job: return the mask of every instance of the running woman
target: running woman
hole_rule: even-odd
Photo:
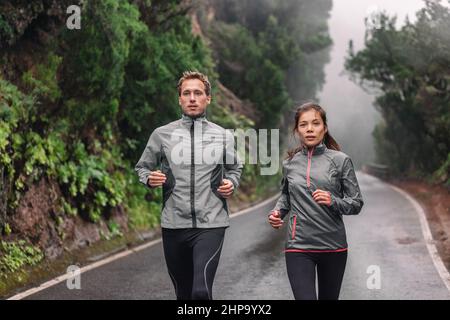
[[[151,135],[143,153],[135,168],[141,183],[151,188],[163,186],[163,203],[161,217],[162,237],[165,258],[169,275],[173,283],[178,301],[196,299],[211,300],[213,282],[218,265],[226,229],[229,225],[228,205],[226,201],[238,187],[242,168],[234,148],[234,136],[224,129],[206,119],[206,109],[211,101],[211,86],[206,76],[198,72],[186,71],[178,82],[179,103],[182,110],[182,118],[154,130]]]
[[[351,159],[341,151],[339,145],[329,133],[325,111],[317,104],[309,102],[299,107],[296,112],[293,133],[300,138],[300,146],[289,152],[287,159],[283,161],[282,195],[269,215],[269,224],[278,230],[283,224],[283,219],[287,216],[287,232],[285,248],[285,255],[288,277],[296,300],[338,300],[347,259],[347,243],[343,215],[356,215],[361,211],[363,200]],[[317,268],[318,296],[316,294],[316,270]]]

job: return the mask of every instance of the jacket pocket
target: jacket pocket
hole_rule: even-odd
[[[175,187],[176,182],[174,176],[170,167],[168,165],[167,167],[163,165],[162,167],[162,171],[166,176],[166,182],[162,185],[163,201],[163,208],[164,208],[167,201],[171,195]]]
[[[297,220],[297,216],[295,215],[294,214],[293,220],[291,232],[291,239],[295,239],[296,231]]]
[[[228,206],[225,198],[222,197],[217,191],[218,187],[219,188],[223,178],[223,173],[224,169],[222,164],[218,164],[212,171],[210,184],[211,192],[220,200],[222,205],[226,212],[228,212]]]

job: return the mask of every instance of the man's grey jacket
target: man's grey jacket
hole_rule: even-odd
[[[174,229],[187,228],[206,228],[225,227],[229,226],[229,218],[227,201],[216,191],[223,179],[229,179],[234,185],[234,191],[238,187],[243,165],[241,164],[234,147],[234,135],[227,130],[209,121],[202,115],[194,119],[183,114],[182,118],[154,130],[151,135],[144,151],[135,168],[140,182],[149,187],[148,182],[150,171],[155,171],[159,169],[166,175],[166,181],[163,185],[163,204],[161,218],[161,227]]]

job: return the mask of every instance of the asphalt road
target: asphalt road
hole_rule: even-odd
[[[348,259],[340,299],[450,299],[450,294],[435,268],[428,252],[422,233],[418,215],[411,203],[402,195],[377,179],[358,172],[358,177],[365,201],[365,205],[360,215],[345,217],[349,248]],[[282,251],[285,230],[274,230],[266,222],[266,216],[273,203],[231,219],[231,227],[227,229],[225,242],[213,289],[213,298],[218,299],[293,299],[286,272],[284,256]],[[65,281],[28,297],[26,299],[175,299],[173,287],[166,270],[161,242],[153,246],[100,267],[81,274],[81,289],[69,290]],[[379,270],[380,287],[369,289],[367,285],[368,278],[372,276],[372,265]]]

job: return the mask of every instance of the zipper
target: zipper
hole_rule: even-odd
[[[195,169],[194,156],[195,148],[194,141],[195,143],[194,130],[194,125],[195,121],[193,119],[192,125],[190,130],[191,142],[191,161],[190,182],[190,202],[191,206],[192,226],[195,229],[197,225],[196,221],[195,206]]]
[[[312,159],[312,155],[314,151],[314,147],[310,150],[308,150],[308,162],[307,167],[306,180],[307,186],[309,189],[310,185],[310,172]]]
[[[292,239],[295,239],[296,227],[296,223],[297,217],[295,214],[294,219],[292,230]]]

